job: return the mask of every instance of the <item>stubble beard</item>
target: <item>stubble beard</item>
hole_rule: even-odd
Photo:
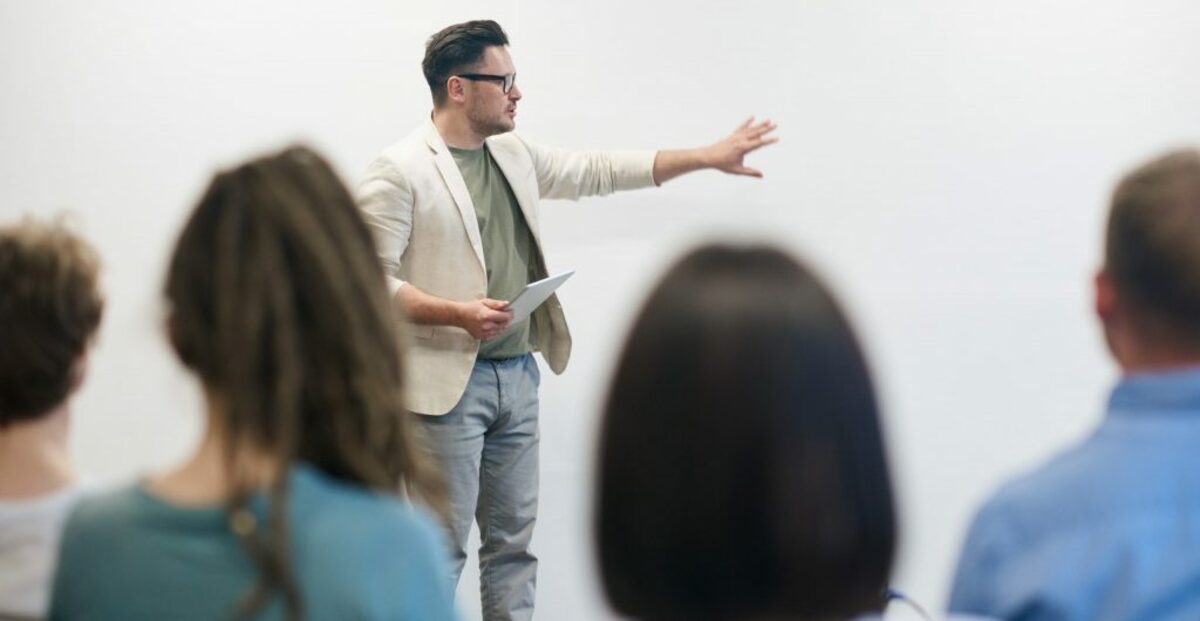
[[[503,112],[501,118],[490,118],[473,110],[467,116],[473,132],[483,137],[488,137],[509,132],[513,130],[516,123]]]

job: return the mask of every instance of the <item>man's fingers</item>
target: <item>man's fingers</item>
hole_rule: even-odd
[[[493,340],[506,330],[507,324],[485,324],[479,334],[480,340],[487,341]]]
[[[504,316],[504,318],[494,319],[484,322],[484,330],[504,330],[504,328],[509,327],[509,320],[508,316]]]
[[[501,318],[487,321],[482,324],[483,331],[492,330],[496,331],[505,329],[509,324],[509,318]]]
[[[753,122],[755,117],[752,115],[739,125],[737,129],[739,130],[744,129],[751,126]]]
[[[488,308],[481,312],[479,316],[480,320],[488,322],[508,321],[512,319],[513,314],[511,310],[507,310],[503,308]]]
[[[776,129],[775,125],[769,121],[764,121],[763,123],[750,129],[749,135],[754,138],[758,138]]]
[[[749,142],[745,151],[747,153],[771,144],[778,142],[778,137],[772,137],[768,138],[760,138]]]
[[[736,174],[745,176],[749,176],[757,178],[762,178],[763,176],[762,172],[756,169],[747,167],[739,167],[730,171]]]

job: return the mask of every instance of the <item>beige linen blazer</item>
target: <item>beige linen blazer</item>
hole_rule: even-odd
[[[429,121],[401,141],[386,149],[369,167],[356,197],[375,239],[392,295],[409,281],[425,292],[451,300],[464,301],[486,297],[487,288],[485,262],[474,206],[465,183],[450,152],[433,123]],[[535,241],[537,279],[548,276],[539,231],[538,201],[542,198],[574,199],[655,185],[652,174],[655,152],[573,152],[538,146],[509,133],[486,139],[491,154],[511,186]],[[478,352],[479,342],[463,329],[453,326],[409,325],[410,345],[406,359],[407,406],[412,412],[439,416],[451,410],[464,393]],[[558,296],[551,296],[533,315],[537,346],[553,373],[559,374],[567,367],[572,341]]]

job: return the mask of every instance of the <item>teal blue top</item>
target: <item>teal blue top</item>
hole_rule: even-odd
[[[231,531],[228,517],[223,507],[185,508],[166,503],[139,484],[81,501],[65,527],[50,611],[50,619],[195,620],[235,619],[237,607],[256,585],[259,572]],[[329,477],[314,467],[296,466],[290,477],[288,514],[291,564],[302,597],[305,619],[371,619],[440,621],[456,620],[443,541],[432,520],[400,499]],[[282,597],[277,597],[251,619],[284,619]],[[266,496],[254,496],[251,506],[261,524],[265,524]]]

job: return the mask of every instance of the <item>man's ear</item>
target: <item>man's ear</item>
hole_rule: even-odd
[[[1117,292],[1111,276],[1105,268],[1100,268],[1094,278],[1094,309],[1097,316],[1104,325],[1108,326],[1116,314],[1117,300]]]
[[[1108,349],[1118,364],[1124,368],[1128,361],[1128,344],[1126,332],[1122,324],[1119,296],[1116,285],[1110,273],[1102,267],[1094,276],[1094,310],[1101,326]]]
[[[465,93],[464,80],[457,76],[450,76],[446,82],[446,89],[448,98],[460,103],[465,100]]]

